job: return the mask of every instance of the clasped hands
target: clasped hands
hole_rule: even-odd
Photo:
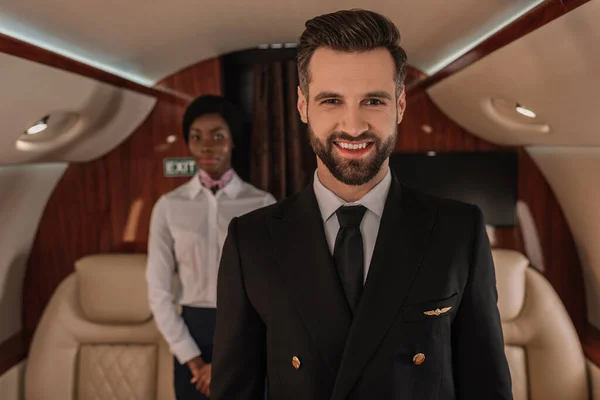
[[[191,383],[195,385],[196,389],[202,393],[207,397],[210,397],[210,390],[211,374],[212,364],[204,362],[204,361],[200,355],[191,360],[186,363],[191,372],[192,376]]]

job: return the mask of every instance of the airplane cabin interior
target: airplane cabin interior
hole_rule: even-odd
[[[403,183],[427,193],[479,205],[484,215],[496,273],[499,308],[514,400],[600,400],[600,75],[600,0],[458,0],[444,3],[426,0],[384,1],[242,1],[192,2],[181,0],[149,2],[5,1],[0,2],[0,400],[173,399],[173,356],[155,324],[148,302],[145,275],[152,208],[160,197],[189,181],[198,169],[181,134],[182,118],[190,101],[201,95],[223,95],[241,109],[245,134],[231,162],[240,177],[280,201],[301,191],[312,179],[317,164],[297,109],[298,93],[297,42],[307,20],[315,15],[359,7],[383,13],[397,25],[409,60],[404,87],[407,104],[389,166]]]

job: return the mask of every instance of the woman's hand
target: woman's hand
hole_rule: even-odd
[[[191,383],[195,385],[197,390],[203,393],[206,397],[210,397],[211,366],[209,363],[205,363],[201,356],[199,356],[187,362],[187,365],[191,372],[192,376]]]

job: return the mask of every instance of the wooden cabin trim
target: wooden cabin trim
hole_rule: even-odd
[[[560,0],[567,11],[567,12],[571,11],[580,6],[586,3],[591,0]]]
[[[451,63],[435,74],[407,85],[407,94],[413,94],[417,92],[424,91],[439,82],[462,70],[495,51],[517,40],[531,32],[539,28],[564,15],[589,1],[590,0],[546,0],[510,24],[487,39]]]
[[[25,359],[27,354],[27,348],[22,330],[0,344],[0,377],[2,375]]]
[[[67,57],[52,52],[25,42],[0,33],[0,53],[4,53],[77,74],[102,82],[151,96],[161,100],[179,104],[186,104],[189,100],[186,96],[181,94],[176,91],[167,89],[160,87],[147,87],[142,85]]]
[[[585,326],[582,332],[580,332],[580,338],[585,356],[594,364],[600,368],[600,330],[588,322]]]

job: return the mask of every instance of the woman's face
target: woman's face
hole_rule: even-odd
[[[188,146],[197,163],[199,168],[203,170],[215,179],[220,178],[225,172],[231,168],[231,156],[233,145],[229,126],[220,114],[207,114],[195,119],[190,128]]]

